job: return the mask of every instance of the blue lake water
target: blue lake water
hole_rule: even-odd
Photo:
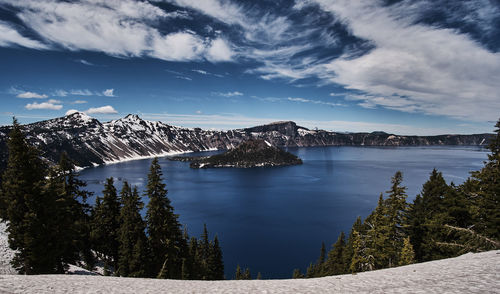
[[[304,271],[309,262],[317,260],[322,241],[329,247],[336,239],[341,231],[349,231],[357,216],[366,217],[376,205],[380,193],[389,190],[391,177],[398,170],[402,171],[410,202],[418,193],[434,167],[441,171],[448,182],[461,183],[469,176],[469,172],[480,169],[487,157],[487,150],[476,147],[403,147],[389,148],[367,147],[316,147],[287,149],[303,159],[304,164],[299,166],[243,169],[189,169],[189,163],[173,161],[163,158],[159,159],[172,203],[181,223],[187,226],[190,235],[199,236],[205,222],[212,237],[216,232],[222,245],[227,278],[232,278],[237,264],[251,269],[253,277],[260,271],[264,278],[290,278],[294,267]],[[88,182],[88,190],[101,194],[105,177],[115,177],[117,189],[121,190],[121,181],[125,180],[142,190],[146,182],[150,159],[145,159],[87,169],[80,173],[80,178]]]

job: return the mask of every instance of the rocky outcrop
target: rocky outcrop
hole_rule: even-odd
[[[225,131],[218,131],[176,127],[164,123],[144,120],[136,115],[128,115],[123,118],[103,123],[82,113],[77,112],[67,116],[25,125],[24,128],[28,141],[40,149],[41,156],[51,163],[57,162],[62,151],[66,151],[79,167],[86,167],[125,160],[193,151],[220,150],[229,150],[250,139],[260,139],[278,147],[342,146],[406,146],[429,145],[486,145],[492,134],[424,136],[399,136],[382,132],[364,133],[340,133],[321,130],[312,130],[298,126],[294,122],[288,121],[274,123],[250,128]],[[0,127],[0,168],[6,167],[7,151],[6,140],[11,127]]]

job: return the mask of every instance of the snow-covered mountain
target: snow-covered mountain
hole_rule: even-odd
[[[419,136],[399,136],[382,132],[364,133],[340,133],[321,130],[312,130],[298,126],[294,122],[285,121],[249,128],[224,131],[203,130],[199,128],[185,128],[173,126],[161,122],[144,120],[136,115],[128,115],[123,118],[104,123],[83,113],[76,112],[66,116],[25,125],[24,128],[29,142],[41,149],[41,155],[50,162],[57,162],[62,151],[66,152],[80,167],[87,167],[127,160],[185,152],[224,149],[231,149],[249,138],[262,139],[277,147],[334,146],[400,146],[423,145],[486,145],[491,134],[463,135]],[[7,155],[6,140],[11,127],[0,127],[0,167],[5,166]]]

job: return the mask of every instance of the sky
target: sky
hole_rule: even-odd
[[[465,134],[491,132],[500,115],[500,0],[452,1],[426,0],[399,1],[395,0],[292,0],[254,1],[232,0],[76,0],[72,1],[40,0],[0,0],[0,125],[10,124],[14,115],[23,124],[62,116],[77,110],[103,121],[117,119],[131,113],[146,119],[163,121],[168,124],[209,129],[229,129],[253,126],[281,120],[292,120],[305,127],[345,132],[378,131],[407,135]]]

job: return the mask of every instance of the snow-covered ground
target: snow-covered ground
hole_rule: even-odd
[[[0,293],[107,293],[263,293],[500,293],[500,250],[474,254],[469,253],[459,257],[370,272],[366,272],[353,275],[345,275],[311,279],[232,281],[189,281],[109,277],[88,275],[89,272],[75,266],[71,266],[70,271],[74,275],[41,275],[35,276],[13,275],[13,270],[8,263],[13,254],[6,244],[5,223],[0,221]]]

